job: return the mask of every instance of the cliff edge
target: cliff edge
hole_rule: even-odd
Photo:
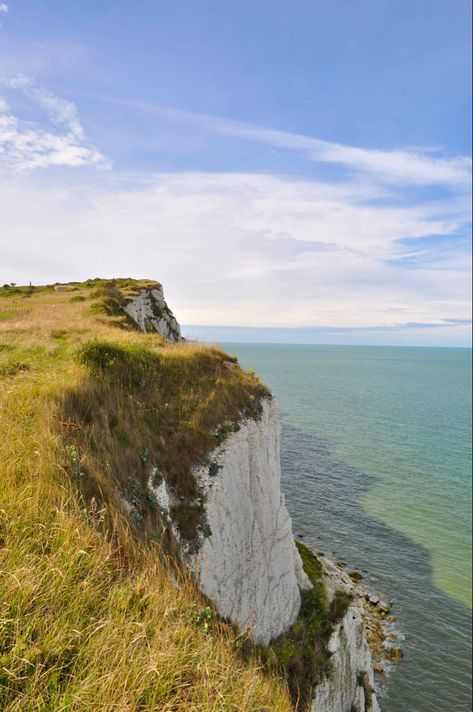
[[[301,591],[310,589],[311,585],[295,545],[291,521],[280,488],[279,418],[273,398],[265,398],[261,400],[259,417],[243,419],[227,434],[224,442],[211,452],[205,465],[193,470],[199,493],[199,501],[203,504],[205,525],[190,543],[180,535],[179,526],[173,525],[174,534],[179,542],[183,559],[194,574],[199,588],[214,604],[219,614],[250,634],[254,641],[265,646],[286,632],[298,619],[301,608]],[[330,659],[326,673],[311,686],[312,712],[344,712],[349,709],[361,712],[380,712],[374,686],[373,664],[365,626],[365,612],[353,595],[354,583],[326,561],[324,569],[326,591],[330,603],[337,590],[345,591],[351,599],[346,612],[332,628],[325,648]],[[144,330],[153,317],[154,302],[147,290],[142,290],[139,297],[126,310]],[[172,523],[172,505],[178,501],[164,479],[154,491],[161,503],[164,516]],[[154,320],[157,329],[166,336],[169,332],[168,324]],[[172,337],[180,332],[173,322]],[[159,302],[160,315],[164,309]]]
[[[213,346],[185,343],[159,283],[147,280],[116,279],[34,287],[0,287],[0,398],[0,454],[6,465],[0,500],[0,550],[7,575],[0,584],[2,615],[9,623],[1,633],[0,707],[32,709],[39,699],[51,708],[103,709],[139,700],[142,710],[221,710],[220,701],[238,710],[264,709],[287,712],[289,691],[294,709],[318,712],[378,712],[373,680],[373,663],[366,633],[369,612],[361,601],[366,594],[348,578],[294,539],[291,522],[280,488],[279,423],[275,401],[266,387],[239,367],[237,360]]]

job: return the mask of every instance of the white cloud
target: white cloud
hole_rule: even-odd
[[[308,136],[261,127],[249,123],[239,122],[201,113],[187,111],[158,105],[107,97],[102,97],[105,101],[130,107],[144,112],[156,114],[173,122],[192,126],[198,129],[267,144],[279,148],[301,152],[309,160],[340,165],[352,170],[379,177],[390,184],[437,185],[451,186],[454,188],[465,187],[471,182],[471,158],[464,156],[450,156],[436,155],[432,149],[423,149],[381,150],[361,148],[322,140]]]
[[[23,120],[14,115],[4,100],[0,98],[0,165],[8,169],[27,170],[52,166],[76,167],[89,165],[104,166],[108,164],[101,152],[86,142],[75,105],[34,84],[28,77],[18,77],[5,83],[11,89],[22,91],[33,103],[45,109],[52,126],[45,127],[36,122]],[[55,128],[57,126],[64,126],[62,131]]]
[[[362,327],[410,322],[433,324],[469,318],[468,245],[457,237],[465,232],[470,213],[464,190],[470,166],[464,157],[443,157],[419,150],[386,151],[357,148],[212,117],[142,104],[132,106],[193,127],[301,152],[305,158],[346,167],[335,182],[243,173],[120,174],[89,171],[86,183],[72,171],[62,171],[59,183],[55,172],[42,171],[40,184],[31,168],[106,166],[103,154],[87,142],[76,106],[21,76],[8,83],[11,92],[20,92],[47,120],[25,121],[0,98],[0,164],[7,178],[0,178],[0,282],[39,283],[96,276],[147,276],[163,280],[171,305],[182,323],[269,326]],[[411,186],[440,186],[444,198],[433,201],[417,198]]]
[[[195,173],[151,176],[137,185],[117,185],[118,179],[85,185],[39,187],[32,183],[4,187],[4,206],[0,214],[0,233],[15,249],[2,249],[0,281],[39,282],[104,275],[148,276],[163,280],[170,303],[183,323],[283,326],[323,326],[358,327],[404,322],[437,323],[443,320],[469,318],[468,264],[464,253],[451,252],[455,257],[442,269],[422,264],[416,270],[389,262],[412,254],[415,250],[398,242],[400,238],[442,234],[447,239],[463,224],[454,204],[422,204],[399,208],[371,203],[372,188],[363,191],[349,183],[334,185],[242,173],[214,175]],[[28,212],[20,209],[27,202]]]
[[[9,7],[8,5],[4,3],[0,3],[0,14],[8,14],[9,12]]]

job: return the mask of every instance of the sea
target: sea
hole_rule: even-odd
[[[227,352],[237,355],[242,366],[254,370],[271,389],[278,403],[282,425],[282,487],[295,531],[309,546],[363,574],[365,585],[391,602],[403,640],[404,659],[390,666],[380,683],[382,712],[471,712],[471,350],[458,348],[424,348],[223,343]]]

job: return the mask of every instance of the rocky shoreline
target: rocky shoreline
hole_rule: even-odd
[[[353,600],[351,607],[359,612],[364,619],[367,640],[370,648],[373,664],[373,671],[379,675],[384,675],[390,663],[399,661],[403,656],[401,644],[403,637],[397,625],[397,618],[392,613],[390,604],[384,600],[381,592],[373,593],[361,583],[363,576],[357,571],[346,571],[342,563],[335,563],[329,559],[321,552],[316,553],[326,573],[329,590],[341,589],[350,594]]]

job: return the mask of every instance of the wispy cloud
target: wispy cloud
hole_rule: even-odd
[[[86,141],[75,105],[38,86],[28,77],[17,77],[4,82],[7,88],[20,91],[30,99],[32,103],[44,109],[52,126],[45,127],[38,122],[27,121],[15,116],[6,101],[0,97],[0,165],[19,170],[28,170],[53,166],[77,167],[86,165],[99,166],[107,166],[107,161],[101,152]]]
[[[191,126],[198,129],[266,144],[277,148],[300,152],[309,160],[318,162],[335,164],[357,172],[367,173],[381,178],[388,183],[397,183],[419,185],[439,185],[465,188],[471,181],[471,159],[466,156],[448,156],[432,149],[411,148],[396,150],[380,150],[357,147],[323,140],[304,135],[277,130],[197,112],[191,112],[165,106],[111,97],[100,97],[105,101],[161,116],[173,122]]]
[[[9,7],[8,5],[4,3],[0,3],[0,14],[8,14],[9,12]]]
[[[62,99],[46,89],[42,87],[38,87],[31,78],[23,75],[7,80],[6,84],[11,88],[20,90],[44,108],[55,123],[61,125],[65,125],[71,134],[78,138],[82,138],[84,134],[79,118],[77,109],[74,103],[70,101]]]

